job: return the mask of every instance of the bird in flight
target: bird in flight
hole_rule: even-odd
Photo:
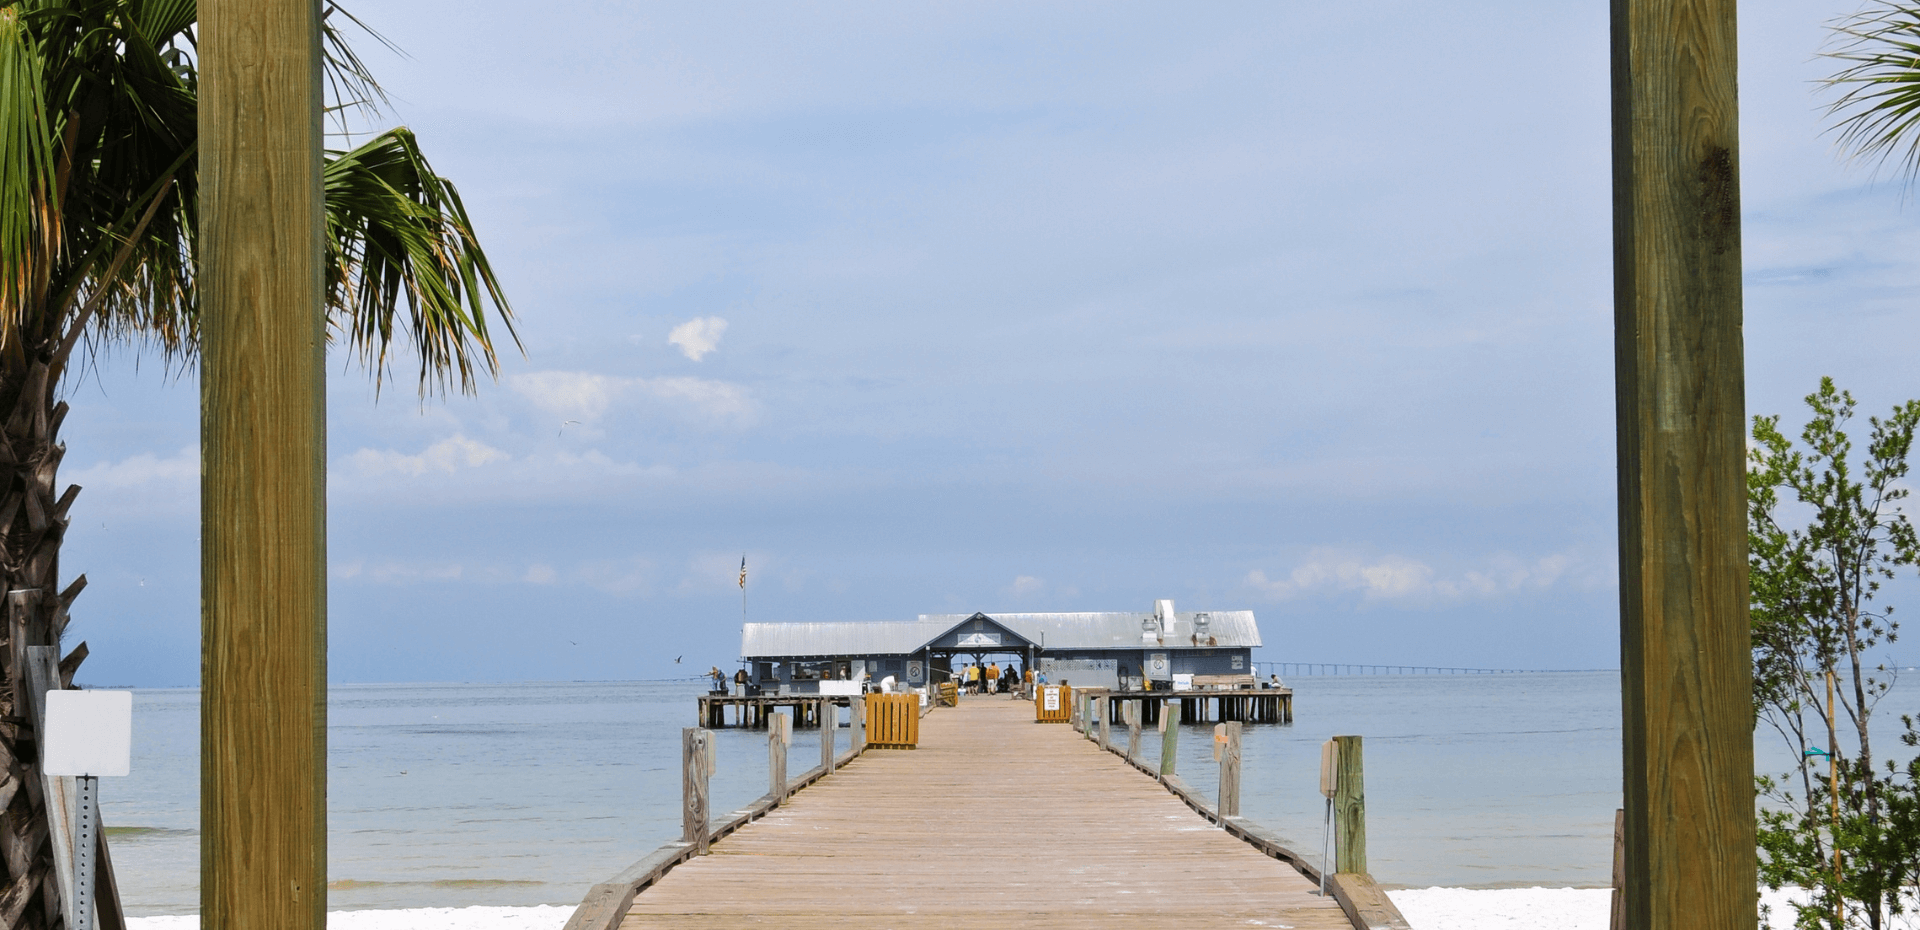
[[[680,664],[683,656],[677,656],[674,660],[675,664]]]
[[[581,423],[581,421],[569,419],[571,420],[565,420],[560,426],[557,436],[560,436],[564,434],[564,429],[566,425],[576,425]]]

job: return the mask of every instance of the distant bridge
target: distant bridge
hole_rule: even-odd
[[[1284,678],[1296,677],[1414,675],[1464,675],[1617,671],[1617,669],[1511,669],[1336,663],[1262,662],[1255,662],[1254,666],[1260,674],[1277,674]]]

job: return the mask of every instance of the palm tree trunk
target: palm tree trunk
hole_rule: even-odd
[[[69,618],[68,609],[85,585],[84,575],[62,590],[58,588],[59,549],[68,523],[67,511],[79,493],[76,485],[55,497],[57,470],[65,449],[56,438],[68,405],[54,402],[50,365],[37,357],[0,398],[0,541],[0,577],[6,592],[6,634],[0,660],[6,686],[0,689],[0,873],[0,926],[13,930],[65,930],[63,908],[58,886],[44,784],[38,764],[38,742],[33,709],[42,699],[31,692],[26,649],[33,646],[58,646]],[[61,661],[55,687],[67,688],[86,651],[84,642]]]

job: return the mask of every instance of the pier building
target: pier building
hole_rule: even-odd
[[[836,694],[864,678],[875,683],[889,676],[908,689],[946,681],[960,665],[996,660],[1047,675],[1051,681],[1118,691],[1185,690],[1195,678],[1239,677],[1252,687],[1252,650],[1262,644],[1256,620],[1251,610],[1176,612],[1172,600],[1158,600],[1149,612],[923,614],[911,621],[748,623],[743,630],[741,653],[754,695]]]

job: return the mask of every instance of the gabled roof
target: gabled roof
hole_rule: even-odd
[[[1162,643],[1143,640],[1143,625],[1154,618],[1153,612],[1085,612],[1081,613],[992,613],[987,616],[1049,651],[1060,649],[1095,649],[1159,647]],[[1164,635],[1164,647],[1194,647],[1193,637],[1198,637],[1200,647],[1206,647],[1210,635],[1216,647],[1257,647],[1262,645],[1253,611],[1176,612]],[[921,615],[923,621],[961,620],[970,615]],[[1200,632],[1195,619],[1205,614],[1205,633]]]
[[[1063,649],[1255,647],[1262,645],[1253,611],[1175,612],[1163,639],[1143,639],[1143,625],[1155,617],[1149,612],[1019,613],[944,614],[923,615],[912,621],[749,623],[743,629],[741,656],[751,659],[873,655],[907,655],[918,651],[978,616],[1050,652]],[[1008,648],[1022,648],[1024,644],[1007,644]]]

